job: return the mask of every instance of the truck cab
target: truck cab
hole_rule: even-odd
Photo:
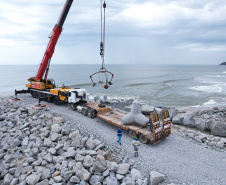
[[[79,88],[76,88],[69,90],[68,101],[69,104],[79,104],[79,102],[84,103],[88,102],[87,101],[87,91],[85,89]]]

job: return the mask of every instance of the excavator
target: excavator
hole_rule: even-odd
[[[24,93],[29,93],[35,98],[41,98],[53,102],[57,105],[61,104],[63,102],[72,102],[72,105],[80,104],[87,101],[87,93],[85,89],[75,88],[77,89],[72,89],[67,87],[57,88],[56,87],[55,82],[52,78],[47,79],[50,64],[55,48],[57,42],[62,32],[63,26],[71,6],[73,2],[73,0],[66,0],[66,2],[63,9],[59,19],[52,31],[49,42],[41,63],[37,74],[35,77],[31,77],[27,80],[30,82],[26,84],[27,90],[21,90],[19,91],[15,90],[15,99],[17,98],[17,94]]]

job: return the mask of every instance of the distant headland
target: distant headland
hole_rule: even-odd
[[[223,63],[219,64],[220,65],[226,65],[226,62],[221,62]]]

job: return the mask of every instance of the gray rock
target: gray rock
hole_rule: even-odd
[[[143,180],[139,179],[135,182],[135,185],[144,185],[143,182]]]
[[[172,120],[172,123],[180,125],[184,124],[183,123],[184,115],[180,114],[178,114],[174,116]]]
[[[43,146],[47,147],[51,147],[52,143],[50,139],[49,138],[45,138],[43,145]]]
[[[212,118],[212,116],[207,114],[203,114],[200,116],[204,119],[208,119]]]
[[[80,181],[80,180],[77,176],[73,176],[70,178],[70,182],[77,183],[81,182]]]
[[[97,155],[96,161],[98,161],[105,167],[106,166],[106,162],[105,158],[101,155]]]
[[[56,153],[56,149],[55,148],[51,148],[47,150],[49,151],[48,152],[52,154],[53,155],[57,154]]]
[[[119,165],[115,162],[111,162],[107,161],[107,166],[108,170],[113,171],[117,171],[119,167]]]
[[[193,119],[194,115],[192,112],[187,112],[184,117],[183,122],[183,123],[185,126],[194,127],[195,123],[195,120]]]
[[[58,124],[53,124],[51,127],[51,131],[57,133],[59,133],[61,130],[61,126]]]
[[[223,149],[224,147],[224,143],[222,142],[217,142],[216,147],[220,149]]]
[[[33,116],[37,114],[38,114],[39,110],[37,109],[30,109],[28,112],[29,116]]]
[[[49,153],[47,154],[42,158],[51,163],[53,161],[53,157],[51,153]]]
[[[62,124],[64,121],[65,120],[61,117],[54,117],[52,118],[53,120],[53,124]]]
[[[80,145],[81,137],[77,137],[76,139],[72,141],[71,145],[72,147],[76,147],[76,148],[80,147]]]
[[[108,170],[107,170],[103,172],[103,176],[105,177],[108,176],[110,171]]]
[[[27,127],[31,125],[31,124],[32,123],[29,122],[25,123],[22,127],[21,125],[20,130],[22,130]]]
[[[66,153],[66,157],[69,158],[74,158],[76,154],[76,150],[75,152],[74,147],[69,147]]]
[[[50,140],[53,142],[57,140],[59,135],[57,134],[59,133],[53,132],[51,130],[50,135]]]
[[[85,181],[86,181],[90,178],[91,174],[82,166],[81,162],[79,162],[75,164],[73,168],[73,170],[75,173],[75,174],[80,180]]]
[[[70,126],[68,125],[64,125],[62,128],[61,134],[64,136],[68,136],[70,133]]]
[[[215,122],[214,120],[209,120],[206,122],[207,128],[207,129],[212,130],[213,126],[214,126]]]
[[[21,145],[21,141],[20,140],[16,138],[11,145],[13,147]]]
[[[90,156],[88,155],[86,156],[85,156],[83,164],[84,167],[87,168],[91,167],[93,164],[94,159]]]
[[[69,138],[72,140],[76,140],[75,139],[80,136],[79,131],[77,130],[75,132],[74,130],[71,134],[70,132]]]
[[[37,185],[49,185],[49,180],[47,179],[44,180],[36,184]]]
[[[27,136],[23,139],[22,144],[22,146],[27,146],[29,141],[29,138]]]
[[[225,138],[226,134],[226,123],[218,122],[216,122],[213,127],[211,131],[211,134],[218,136],[224,136]]]
[[[44,116],[44,120],[47,121],[52,120],[53,116],[53,115],[49,113],[45,113]]]
[[[99,175],[92,175],[89,180],[89,183],[92,185],[94,185],[99,182],[100,183],[103,181],[104,177]]]
[[[27,166],[22,169],[22,174],[26,174],[28,171],[32,170],[32,166]]]
[[[77,154],[75,156],[75,160],[78,162],[83,162],[85,157],[83,155]],[[83,165],[84,165],[84,164],[83,163]]]
[[[106,184],[109,185],[119,185],[119,183],[116,177],[108,177],[106,180]]]
[[[155,171],[151,171],[150,174],[150,185],[157,185],[165,180],[165,176],[164,175],[160,173]]]
[[[147,126],[148,122],[147,118],[141,113],[141,110],[142,106],[139,102],[135,101],[134,101],[132,105],[131,112],[127,114],[127,115],[122,118],[122,121],[124,125],[126,125],[134,123],[139,124],[137,125]]]
[[[128,173],[130,166],[131,165],[126,163],[124,164],[119,164],[119,166],[117,172],[119,174],[124,175]]]
[[[116,177],[118,180],[122,180],[124,177],[123,175],[117,174],[116,173]]]
[[[56,176],[52,178],[54,179],[54,181],[58,183],[62,181],[62,177],[60,176]]]
[[[51,177],[50,169],[44,169],[42,172],[40,180],[42,180],[47,179]]]
[[[4,176],[4,178],[2,184],[3,185],[9,185],[13,178],[13,176],[8,173]]]
[[[226,144],[226,138],[222,138],[221,137],[220,142],[224,142],[222,143]]]
[[[40,179],[41,175],[42,174],[35,175],[37,174],[32,174],[28,176],[27,175],[26,180],[27,184],[32,185],[36,184]]]
[[[139,170],[133,168],[131,171],[131,176],[134,181],[139,180],[137,179],[142,179],[142,176]]]
[[[204,130],[202,131],[206,130],[206,124],[204,120],[200,118],[197,118],[195,121],[195,127],[201,129],[199,130]]]
[[[99,161],[95,161],[93,164],[93,171],[98,172],[104,172],[106,169],[105,165],[104,167],[103,164]]]
[[[17,165],[15,172],[15,177],[19,177],[22,172],[23,167],[23,163],[21,162],[20,161]]]
[[[13,178],[10,184],[11,185],[17,185],[19,181],[19,179],[17,178]]]
[[[130,177],[125,177],[123,180],[123,182],[127,185],[135,185],[135,184],[134,180]]]

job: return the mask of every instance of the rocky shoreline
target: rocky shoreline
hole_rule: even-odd
[[[0,100],[0,147],[0,184],[5,185],[12,185],[21,184],[19,185],[32,184],[44,185],[51,184],[77,184],[84,185],[88,184],[95,185],[104,184],[113,185],[122,184],[129,185],[135,184],[139,185],[144,184],[157,184],[165,180],[165,176],[155,171],[151,171],[149,176],[144,177],[138,169],[134,168],[131,164],[124,162],[118,162],[108,149],[104,142],[91,135],[86,135],[77,129],[73,129],[70,122],[57,113],[50,113],[44,110],[32,109],[22,103],[18,105],[8,101],[6,97]]]

